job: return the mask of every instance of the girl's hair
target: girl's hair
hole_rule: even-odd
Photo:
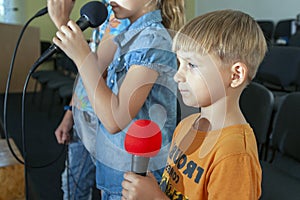
[[[258,67],[263,59],[267,49],[266,41],[262,30],[253,18],[247,14],[240,11],[230,10],[220,10],[204,14],[195,18],[181,28],[174,38],[173,49],[175,51],[181,50],[195,52],[202,54],[208,53],[217,56],[221,61],[224,66],[232,65],[237,62],[243,62],[248,68],[248,73],[250,81],[255,75]]]
[[[177,31],[184,25],[185,21],[185,16],[184,11],[185,9],[184,4],[184,0],[156,0],[156,3],[158,7],[158,9],[160,9],[162,13],[163,24],[167,29],[171,29],[172,30]]]

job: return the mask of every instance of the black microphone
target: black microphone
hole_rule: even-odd
[[[46,7],[42,9],[37,12],[34,17],[39,17],[44,15],[49,12],[48,11],[47,7]]]
[[[106,19],[108,15],[108,12],[106,6],[102,3],[98,1],[92,1],[87,3],[81,8],[80,13],[81,17],[76,21],[76,23],[80,28],[83,31],[89,27],[95,28],[101,25]],[[33,65],[29,72],[32,73],[37,69],[37,67],[59,50],[59,48],[54,44],[52,44],[39,58]]]

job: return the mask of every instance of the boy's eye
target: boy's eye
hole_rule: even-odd
[[[198,66],[191,63],[189,63],[187,64],[189,68],[197,68]]]

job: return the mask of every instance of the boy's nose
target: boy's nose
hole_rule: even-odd
[[[179,83],[180,82],[185,82],[185,70],[183,66],[181,65],[180,65],[178,70],[174,76],[174,78],[175,82]]]

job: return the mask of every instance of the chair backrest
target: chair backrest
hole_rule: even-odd
[[[0,118],[0,138],[5,138],[5,134],[4,127],[2,123],[2,121]]]
[[[274,29],[275,26],[273,21],[271,20],[257,20],[257,22],[262,30],[266,39],[268,44],[272,43],[273,39]]]
[[[263,151],[262,153],[263,147],[267,142],[269,135],[270,125],[274,104],[274,97],[271,91],[262,85],[258,83],[252,82],[245,89],[242,94],[240,98],[240,106],[243,113],[246,119],[253,129],[255,134],[258,146],[260,157],[262,157]]]
[[[60,52],[56,57],[56,65],[70,74],[75,74],[75,76],[78,72],[77,68],[75,64],[64,52]]]
[[[264,59],[259,68],[256,76],[256,80],[260,82],[266,86],[271,90],[276,89],[284,91],[295,91],[300,85],[300,48],[296,47],[284,46],[270,46],[268,51]]]
[[[287,45],[289,41],[291,35],[295,33],[296,29],[295,24],[295,19],[284,19],[286,20],[282,20],[278,21],[275,27],[274,34],[274,39],[275,43],[283,45]]]
[[[295,93],[290,93],[285,96],[280,104],[276,115],[274,119],[272,137],[272,146],[282,153],[287,154],[292,157],[300,161],[300,92],[293,92]]]
[[[300,31],[297,31],[296,33],[291,36],[289,40],[289,44],[287,45],[291,46],[300,47]]]
[[[288,93],[290,94],[285,95],[279,107],[276,115],[274,119],[271,137],[271,141],[273,152],[272,157],[268,159],[272,164],[274,166],[296,178],[300,179],[300,116],[300,92]]]

